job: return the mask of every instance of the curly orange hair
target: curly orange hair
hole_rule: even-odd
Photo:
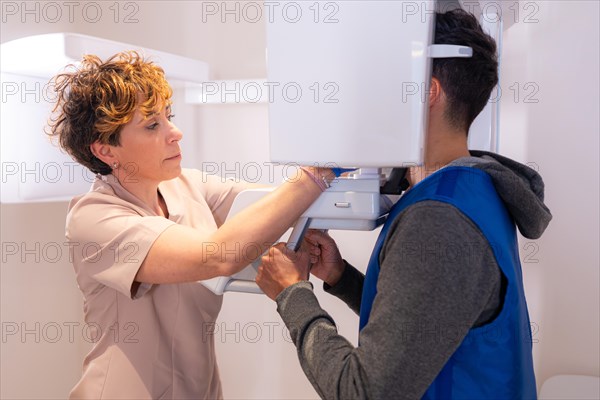
[[[148,116],[164,105],[171,104],[172,90],[165,78],[163,69],[152,62],[146,60],[135,50],[116,54],[104,62],[96,55],[85,55],[79,66],[69,65],[74,71],[62,73],[52,79],[54,89],[57,93],[57,102],[53,110],[53,115],[49,121],[49,136],[58,138],[60,146],[77,161],[95,173],[106,175],[111,172],[111,168],[92,154],[90,145],[97,141],[115,146],[120,145],[120,131],[132,118],[138,106],[143,115]]]

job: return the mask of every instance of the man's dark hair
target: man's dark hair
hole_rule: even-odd
[[[457,9],[444,13],[436,13],[435,44],[447,44],[468,46],[473,49],[473,56],[469,58],[437,58],[432,61],[432,76],[438,79],[447,97],[448,104],[445,114],[445,118],[454,128],[468,131],[473,121],[485,106],[493,89],[498,83],[498,65],[495,40],[483,31],[476,18],[471,14],[461,9]]]

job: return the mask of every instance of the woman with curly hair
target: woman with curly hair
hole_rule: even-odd
[[[290,227],[319,195],[334,176],[330,169],[302,168],[297,178],[286,182],[264,198],[225,222],[230,207],[238,192],[253,185],[225,181],[197,170],[181,168],[181,133],[172,120],[171,99],[172,91],[161,68],[134,52],[119,53],[105,62],[92,55],[85,56],[77,68],[54,77],[58,100],[50,123],[51,133],[74,159],[97,174],[90,191],[73,199],[69,206],[66,228],[78,285],[83,295],[86,327],[95,344],[85,359],[82,377],[71,392],[71,398],[116,398],[141,399],[174,398],[214,399],[222,396],[213,338],[206,333],[213,327],[222,303],[222,296],[215,295],[197,281],[234,274],[256,259]]]

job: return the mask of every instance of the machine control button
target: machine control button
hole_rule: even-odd
[[[352,205],[348,202],[338,202],[334,203],[335,207],[342,208],[350,208],[351,206]]]

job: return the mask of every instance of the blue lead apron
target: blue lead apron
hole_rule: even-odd
[[[466,167],[446,167],[425,179],[401,197],[391,210],[379,236],[369,262],[363,288],[360,316],[360,330],[366,325],[377,293],[377,284],[380,268],[379,258],[382,247],[391,225],[401,212],[411,205],[423,201],[438,201],[454,206],[474,223],[486,238],[498,265],[508,282],[502,310],[492,322],[470,330],[423,396],[424,399],[451,399],[456,398],[479,399],[503,398],[536,399],[536,388],[532,357],[532,340],[529,317],[525,300],[515,227],[514,222],[497,193],[489,175],[478,169]],[[395,265],[394,268],[402,268],[402,265]]]

